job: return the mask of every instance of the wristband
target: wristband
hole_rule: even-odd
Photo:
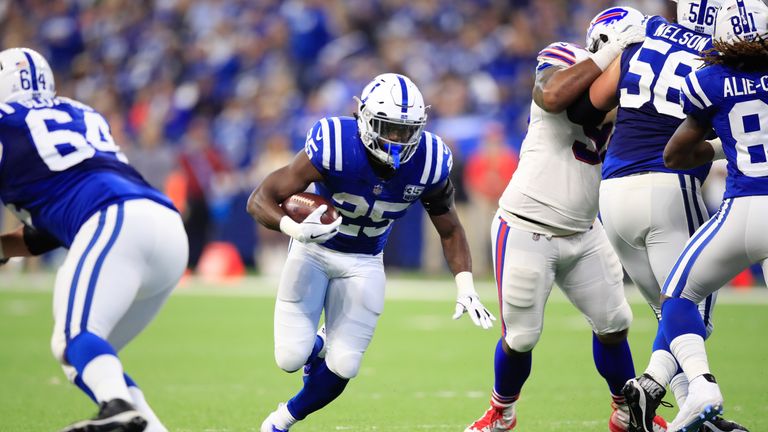
[[[615,43],[609,43],[605,45],[599,51],[591,55],[590,57],[595,64],[604,72],[612,63],[622,52],[622,49]]]
[[[474,287],[473,276],[471,272],[467,271],[463,271],[455,275],[455,279],[458,290],[458,297],[469,296],[477,296],[477,293]]]
[[[279,227],[281,232],[293,238],[297,238],[300,236],[301,230],[298,223],[291,219],[288,215],[281,217]]]
[[[714,153],[713,161],[718,160],[725,159],[725,156],[721,139],[717,137],[716,139],[705,141],[713,147]]]

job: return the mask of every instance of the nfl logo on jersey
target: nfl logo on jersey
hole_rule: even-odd
[[[403,200],[410,202],[414,201],[422,194],[424,190],[424,186],[412,185],[407,185],[404,190]]]

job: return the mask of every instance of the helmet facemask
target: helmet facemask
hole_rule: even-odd
[[[395,119],[388,117],[383,113],[373,113],[359,98],[355,97],[359,105],[358,123],[362,141],[374,157],[382,163],[396,169],[402,164],[408,161],[416,152],[427,118],[426,114],[419,121]]]

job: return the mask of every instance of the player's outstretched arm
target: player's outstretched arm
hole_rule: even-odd
[[[492,327],[492,322],[495,318],[480,301],[479,297],[474,287],[473,277],[471,271],[472,264],[466,234],[455,210],[453,198],[454,188],[449,178],[447,179],[432,192],[424,196],[421,200],[430,218],[440,237],[444,254],[450,269],[454,275],[458,290],[454,319],[460,318],[464,313],[468,313],[475,325],[488,329]]]
[[[322,180],[322,176],[312,164],[305,152],[299,152],[290,164],[271,173],[251,195],[248,200],[247,211],[260,223],[270,229],[278,230],[303,243],[322,243],[336,235],[342,221],[341,217],[328,224],[321,223],[320,219],[326,208],[325,204],[319,207],[299,223],[293,220],[285,214],[279,204],[293,194],[304,191],[313,182]]]
[[[533,93],[533,99],[536,104],[547,112],[554,113],[562,112],[576,100],[601,74],[602,70],[591,60],[586,60],[567,68],[561,68],[553,67],[547,68],[537,73]]]
[[[690,169],[704,164],[713,160],[718,153],[722,153],[722,145],[719,140],[709,141],[703,140],[711,130],[711,126],[707,124],[702,123],[694,117],[689,115],[683,123],[678,128],[665,147],[663,155],[665,166],[672,169]]]

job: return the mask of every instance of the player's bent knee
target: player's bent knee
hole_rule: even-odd
[[[303,367],[312,352],[305,349],[299,349],[291,347],[282,347],[275,350],[275,359],[278,366],[283,370],[290,373],[297,371]]]
[[[633,320],[633,314],[631,308],[625,300],[622,305],[611,313],[604,322],[599,327],[593,323],[594,331],[600,337],[607,335],[626,333],[630,326]]]
[[[352,379],[358,374],[362,359],[363,353],[359,352],[348,352],[344,353],[330,353],[326,358],[326,363],[329,369],[338,376],[345,379]]]
[[[508,331],[505,337],[505,341],[512,350],[517,352],[524,353],[533,350],[540,337],[541,332],[512,332]]]
[[[54,357],[57,361],[63,365],[67,364],[65,357],[65,353],[67,345],[66,340],[66,336],[62,333],[57,332],[52,335],[51,342],[51,350]]]

